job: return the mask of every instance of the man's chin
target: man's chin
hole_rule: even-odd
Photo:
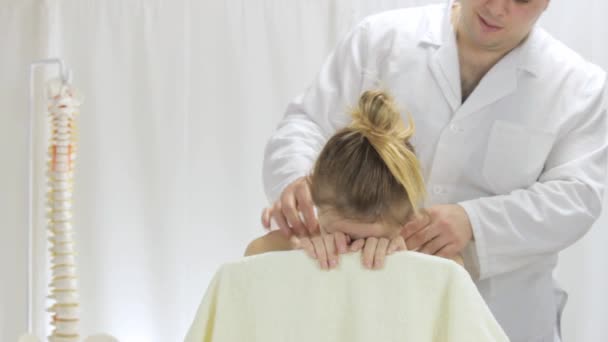
[[[503,51],[507,49],[505,44],[503,40],[496,38],[485,38],[487,37],[482,38],[478,37],[478,38],[474,40],[475,48],[481,51],[494,52],[498,52]]]

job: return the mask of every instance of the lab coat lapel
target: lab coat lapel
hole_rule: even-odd
[[[460,73],[458,60],[457,49],[452,44],[446,43],[441,46],[432,56],[429,66],[433,75],[445,98],[449,104],[453,112],[457,111],[461,104],[461,96]]]
[[[517,80],[519,49],[515,49],[500,60],[482,79],[468,99],[463,103],[461,108],[456,113],[454,119],[458,119],[474,113],[491,104],[507,96],[515,91],[517,87]]]
[[[528,38],[519,46],[514,49],[499,61],[482,79],[477,87],[457,112],[454,119],[463,118],[480,110],[508,96],[517,90],[518,84],[518,79],[528,77],[537,77],[538,71],[540,67],[540,63],[536,58],[538,51],[546,37],[546,33],[541,29],[534,27]]]
[[[439,49],[432,53],[430,58],[429,67],[433,75],[445,98],[454,112],[461,106],[461,95],[460,74],[458,56],[458,52],[451,22],[451,13],[452,1],[448,1],[448,5],[441,23],[441,27],[440,32],[434,31],[429,27],[424,40],[428,43],[439,45]]]

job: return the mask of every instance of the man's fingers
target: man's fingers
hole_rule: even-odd
[[[310,234],[318,233],[318,224],[314,210],[312,199],[308,185],[305,182],[306,186],[301,186],[296,194],[297,208],[302,214],[305,226]]]
[[[287,228],[282,228],[281,226],[280,231],[284,237],[289,238],[291,235],[292,237],[292,233],[291,229]]]
[[[431,225],[419,231],[410,237],[405,239],[405,241],[409,249],[415,251],[422,247],[426,243],[438,236],[439,232]]]
[[[307,231],[302,222],[301,221],[299,214],[295,208],[290,206],[283,206],[283,213],[289,225],[294,231],[298,236],[308,236]]]
[[[271,229],[271,213],[272,209],[270,208],[264,208],[262,212],[261,218],[261,222],[264,228],[269,229],[267,230]]]
[[[419,251],[426,254],[433,255],[443,248],[444,247],[449,243],[449,240],[444,238],[444,236],[440,235],[423,245]]]
[[[386,238],[379,238],[377,246],[375,252],[373,264],[373,268],[375,269],[379,269],[383,268],[385,260],[385,257],[387,253],[388,247],[390,241]]]
[[[287,221],[289,225],[295,232],[299,236],[307,236],[305,228],[301,220],[297,207],[296,199],[293,193],[289,191],[286,191],[282,194],[280,202],[281,210]]]
[[[435,255],[438,256],[445,258],[452,258],[456,256],[459,252],[457,246],[454,244],[448,244],[439,250]]]
[[[363,262],[364,266],[368,268],[372,268],[376,249],[378,244],[378,239],[374,237],[370,237],[365,240],[365,244],[363,248],[363,255],[362,253]]]
[[[312,204],[308,205],[305,205],[305,206],[301,208],[303,217],[305,222],[304,222],[309,233],[312,234],[316,234],[320,232],[318,222],[314,212],[314,208]]]
[[[284,189],[279,200],[276,201],[271,209],[265,209],[262,214],[262,225],[268,229],[272,228],[272,220],[274,220],[286,237],[288,237],[293,233],[299,236],[307,236],[319,230],[318,225],[314,211],[314,206],[310,192],[310,185],[305,177],[301,177],[293,182]]]
[[[421,230],[427,227],[432,223],[432,219],[433,215],[431,211],[422,209],[420,214],[406,224],[404,226],[401,233],[405,240],[406,241],[412,236],[417,233]]]
[[[406,240],[408,239],[423,228],[425,227],[418,223],[420,222],[412,221],[411,221],[404,225],[401,234],[404,238]]]
[[[283,215],[280,205],[280,203],[277,203],[273,209],[272,212],[271,220],[275,220],[274,221],[278,226],[280,230],[286,238],[291,236],[291,230],[287,221]]]

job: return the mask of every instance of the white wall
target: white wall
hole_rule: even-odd
[[[26,278],[27,65],[31,60],[59,54],[74,70],[74,84],[86,95],[80,119],[80,141],[75,190],[75,226],[77,232],[83,312],[83,333],[108,332],[125,341],[177,341],[183,336],[209,280],[220,263],[240,256],[248,240],[261,233],[259,212],[266,203],[261,186],[261,161],[265,142],[281,116],[286,103],[311,81],[327,53],[340,35],[364,15],[384,9],[439,1],[387,0],[264,0],[188,1],[0,0],[0,151],[2,157],[0,177],[0,341],[14,341],[26,328]],[[565,341],[608,341],[608,329],[601,320],[606,314],[606,253],[601,242],[607,239],[605,216],[588,236],[564,254],[557,276],[572,295],[566,311]],[[574,2],[553,1],[543,21],[550,31],[588,58],[608,69],[608,26],[600,16],[608,11],[608,2],[583,0]],[[44,295],[46,280],[42,265],[45,258],[43,214],[44,203],[37,200],[36,214],[37,220],[36,326],[38,335],[45,336]],[[36,155],[38,195],[42,193],[44,150],[38,149]],[[44,125],[39,124],[37,146],[44,142]],[[38,122],[43,123],[44,114],[39,113]]]

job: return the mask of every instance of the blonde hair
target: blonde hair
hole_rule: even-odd
[[[364,92],[360,98],[358,105],[351,113],[353,121],[349,126],[339,131],[329,139],[318,157],[313,171],[309,179],[313,201],[317,207],[331,208],[345,217],[370,222],[380,222],[403,225],[412,214],[416,214],[425,197],[425,187],[419,162],[409,141],[415,130],[413,121],[408,114],[408,127],[404,125],[394,100],[387,92],[377,90]]]

